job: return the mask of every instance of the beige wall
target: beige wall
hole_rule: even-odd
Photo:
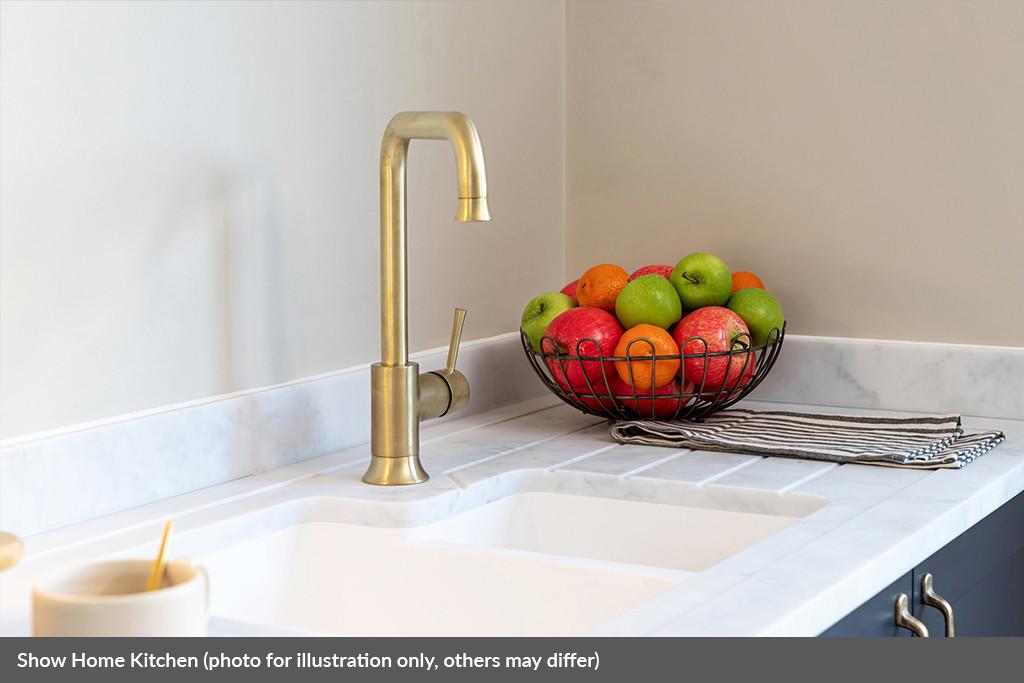
[[[419,350],[445,343],[452,305],[469,307],[469,339],[514,329],[525,300],[596,262],[671,262],[696,248],[718,252],[736,268],[757,270],[785,303],[792,332],[1020,345],[1024,336],[1024,125],[1024,4],[1015,0],[862,2],[584,2],[538,2],[422,3],[2,3],[0,45],[0,438],[319,373],[372,360],[377,356],[377,151],[387,117],[399,109],[462,108],[477,121],[486,149],[495,221],[489,225],[454,224],[454,163],[443,143],[416,143],[410,163],[412,347]]]
[[[494,219],[491,224],[456,224],[454,156],[445,143],[414,142],[410,162],[412,348],[421,349],[446,343],[455,304],[469,308],[466,335],[471,339],[515,329],[522,307],[542,282],[560,282],[563,270],[563,9],[560,2],[421,3],[155,3],[3,3],[0,58],[0,438],[314,374],[373,360],[378,356],[378,152],[381,133],[390,115],[404,109],[460,109],[474,117],[485,145]]]
[[[596,262],[615,261],[631,268],[649,262],[671,262],[694,249],[718,252],[737,270],[756,270],[783,301],[792,332],[816,334],[1024,346],[1024,25],[1024,4],[1018,0],[783,1],[587,2],[569,0],[566,23],[568,37],[567,278]]]

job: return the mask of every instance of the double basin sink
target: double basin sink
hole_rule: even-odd
[[[215,618],[283,632],[334,635],[584,635],[781,530],[828,502],[821,497],[659,481],[654,494],[642,485],[611,487],[594,496],[594,475],[546,473],[523,481],[495,498],[447,507],[448,512],[420,525],[382,526],[370,515],[342,514],[331,497],[304,498],[249,513],[242,539],[229,545],[207,543],[196,559],[207,568],[211,583],[211,613]],[[377,505],[414,506],[411,502],[390,502]]]

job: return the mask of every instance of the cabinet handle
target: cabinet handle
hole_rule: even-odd
[[[933,574],[929,572],[922,577],[921,584],[921,590],[922,602],[926,605],[936,608],[944,615],[945,621],[945,631],[946,637],[953,638],[955,633],[953,608],[950,602],[943,598],[934,591],[934,579]]]
[[[909,599],[906,593],[901,593],[898,597],[895,604],[895,622],[898,627],[904,628],[909,630],[915,635],[919,637],[929,637],[929,633],[925,624],[910,613],[909,606]]]

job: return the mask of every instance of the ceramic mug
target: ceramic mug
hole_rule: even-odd
[[[205,636],[207,631],[208,579],[202,568],[184,561],[167,562],[163,587],[146,593],[145,587],[152,564],[151,560],[113,560],[90,564],[46,577],[33,589],[33,636]]]

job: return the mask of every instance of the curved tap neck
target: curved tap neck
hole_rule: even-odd
[[[475,126],[465,115],[458,112],[402,112],[394,116],[387,126],[382,140],[380,161],[381,207],[381,363],[386,366],[406,365],[409,361],[408,333],[407,236],[405,176],[409,141],[413,139],[448,139],[454,149],[456,163],[459,203],[456,220],[490,220],[487,204],[486,175],[482,148]]]

